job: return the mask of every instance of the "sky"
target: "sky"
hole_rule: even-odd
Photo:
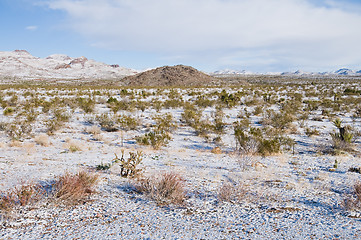
[[[296,71],[333,71],[344,67],[361,71],[361,0],[185,0],[0,0],[0,51],[26,50],[36,57],[46,57],[52,54],[64,54],[74,57],[82,56],[102,62],[140,70],[167,65],[183,64],[192,66],[200,70],[210,72],[223,69],[246,70],[258,73]]]

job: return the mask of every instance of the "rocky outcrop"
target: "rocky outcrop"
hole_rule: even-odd
[[[204,86],[213,85],[217,80],[217,79],[195,69],[193,67],[181,65],[174,66],[167,66],[161,67],[143,72],[133,76],[126,77],[122,80],[124,85],[133,86],[150,86],[154,87],[159,86],[177,86],[181,87],[196,86]]]

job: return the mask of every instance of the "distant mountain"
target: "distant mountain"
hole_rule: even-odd
[[[17,50],[10,52],[0,52],[0,77],[12,77],[24,79],[109,79],[120,78],[138,73],[138,71],[121,67],[118,65],[110,65],[92,60],[85,58],[87,57],[72,58],[66,55],[58,54],[51,55],[45,58],[40,58],[32,56],[30,53],[24,50]]]
[[[303,77],[312,76],[310,77],[315,76],[315,77],[320,76],[328,76],[332,77],[343,76],[361,76],[361,70],[357,71],[346,68],[342,68],[338,70],[330,72],[308,72],[300,70],[298,70],[294,72],[277,72],[257,73],[253,73],[249,71],[243,70],[242,71],[226,69],[227,70],[220,70],[210,73],[210,75],[218,76],[225,75],[271,75],[278,76],[276,75],[287,76],[305,76]]]
[[[223,69],[225,70],[220,70],[210,73],[212,75],[248,75],[255,74],[249,71],[243,70],[238,71],[240,70]]]

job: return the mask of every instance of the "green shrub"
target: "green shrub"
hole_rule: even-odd
[[[193,104],[189,104],[189,103],[184,106],[184,111],[181,116],[183,122],[192,127],[193,127],[199,124],[202,114],[202,112],[197,109]]]
[[[269,139],[263,139],[259,141],[258,150],[257,148],[258,153],[259,153],[264,156],[273,154],[280,153],[281,149],[281,145],[278,139],[274,138],[274,139],[267,140]]]
[[[110,115],[106,113],[102,113],[104,114],[98,115],[97,114],[96,119],[99,123],[102,129],[108,132],[113,132],[119,130],[119,126],[117,124],[117,120],[115,116],[110,116]]]
[[[23,140],[24,137],[26,137],[30,136],[31,133],[33,128],[32,124],[26,121],[18,119],[15,120],[15,121],[7,125],[7,127],[6,132],[11,139],[16,140]]]
[[[3,110],[3,114],[6,116],[11,115],[15,112],[15,109],[11,107],[8,107]]]
[[[234,107],[239,104],[240,100],[240,97],[234,94],[228,94],[224,88],[220,94],[218,99],[220,103],[225,105],[226,107],[230,108]]]
[[[342,126],[342,120],[338,119],[333,120],[333,124],[337,127],[339,131],[338,133],[336,132],[330,133],[331,138],[332,140],[332,144],[334,149],[337,150],[351,151],[352,149],[352,143],[354,136],[350,131],[350,127],[347,126],[345,127]]]
[[[131,116],[125,115],[121,115],[117,120],[120,126],[120,128],[127,131],[132,130],[136,130],[138,127],[140,123],[139,119],[136,118]]]
[[[90,113],[94,111],[95,105],[95,101],[93,99],[89,98],[79,98],[77,99],[78,105],[85,113]]]
[[[146,145],[151,145],[154,149],[158,149],[162,147],[162,146],[166,146],[171,139],[170,135],[168,133],[160,131],[150,131],[142,136],[138,136],[136,139],[136,140],[139,144]]]
[[[177,129],[177,125],[174,120],[172,114],[168,113],[160,115],[156,115],[152,117],[155,122],[155,129],[160,132],[168,132],[170,133]]]
[[[124,154],[124,150],[121,151],[121,155],[120,159],[115,153],[115,158],[113,159],[111,163],[107,163],[107,164],[102,163],[96,166],[97,171],[98,170],[106,170],[110,169],[113,165],[118,164],[119,164],[120,168],[120,175],[123,177],[135,177],[139,175],[141,173],[142,169],[138,169],[138,165],[142,162],[143,155],[141,151],[133,152],[129,152],[129,157],[125,160]]]

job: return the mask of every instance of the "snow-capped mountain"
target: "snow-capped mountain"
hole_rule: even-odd
[[[0,52],[0,76],[7,77],[12,77],[26,79],[105,79],[118,78],[138,73],[138,71],[121,67],[118,65],[110,65],[92,60],[85,58],[87,57],[72,58],[66,55],[58,54],[51,55],[45,58],[40,58],[32,56],[31,54],[24,50],[16,50],[11,52]]]
[[[332,77],[343,76],[351,76],[349,77],[357,76],[361,76],[361,70],[357,71],[346,68],[342,68],[340,69],[335,71],[327,72],[310,72],[299,70],[292,72],[275,72],[259,73],[255,73],[248,71],[244,70],[240,71],[227,69],[225,70],[219,70],[211,73],[211,75],[271,75],[278,76],[276,75],[287,76],[298,76],[309,77],[316,76],[314,77],[321,76],[328,76]]]
[[[226,69],[222,70],[218,70],[209,74],[214,75],[248,75],[255,74],[249,71],[243,70],[237,70]]]

